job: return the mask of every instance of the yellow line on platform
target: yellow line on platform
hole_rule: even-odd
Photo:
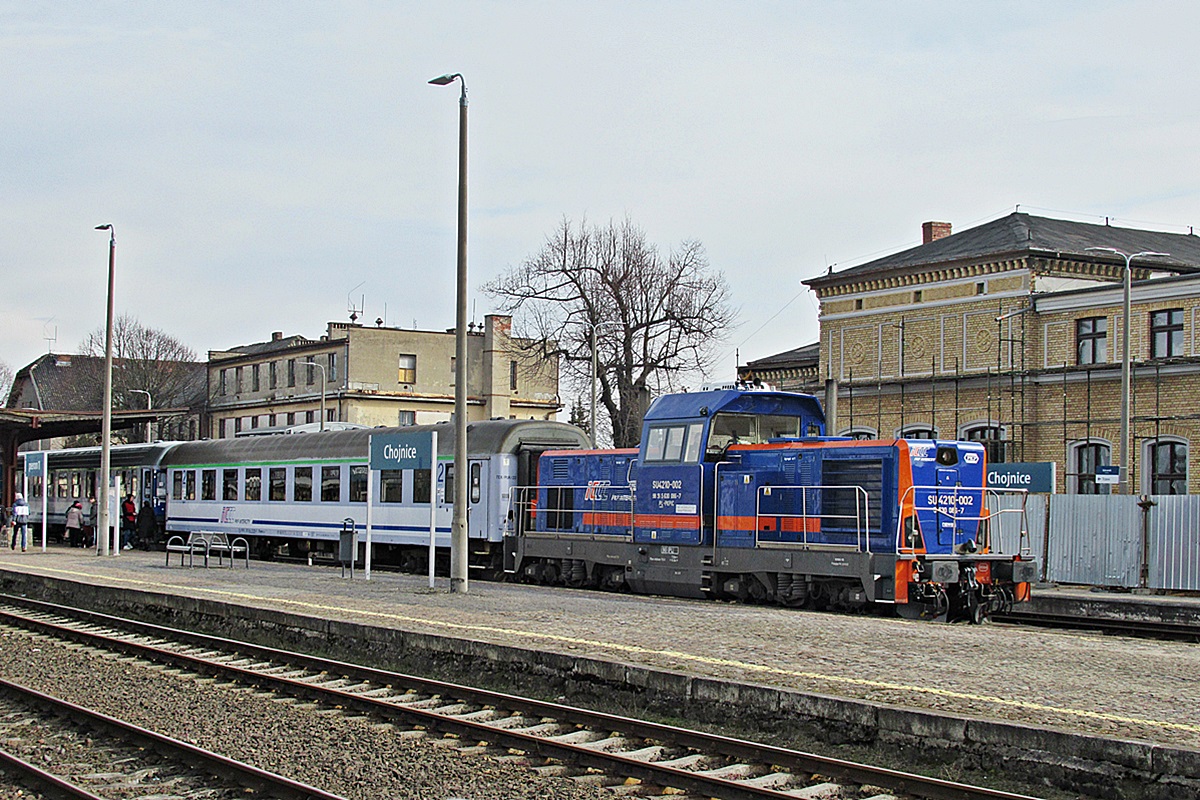
[[[1029,711],[1156,728],[1200,733],[1200,725],[1145,719],[1109,713],[1052,706],[1033,702],[930,687],[788,669],[685,652],[657,649],[621,643],[592,640],[562,635],[518,630],[493,626],[450,622],[392,613],[313,603],[272,596],[257,595],[200,587],[187,587],[191,590],[225,598],[263,602],[269,601],[299,609],[350,614],[398,622],[415,623],[456,631],[496,634],[520,638],[610,650],[636,655],[655,655],[703,665],[734,668],[756,673],[874,689],[921,694],[957,700],[965,700]],[[43,567],[38,570],[71,576],[120,582],[162,591],[162,584],[115,576]]]

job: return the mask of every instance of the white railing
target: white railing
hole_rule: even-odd
[[[773,545],[777,542],[762,542],[760,535],[763,531],[763,518],[776,520],[776,530],[782,538],[778,544],[788,545],[797,544],[807,547],[817,544],[825,548],[843,548],[860,552],[871,552],[870,537],[870,497],[863,487],[855,485],[818,485],[812,486],[787,485],[783,486],[759,486],[756,496],[755,521],[755,546]],[[764,498],[780,493],[800,492],[800,513],[764,513],[762,509]],[[817,498],[810,504],[809,493],[819,494],[832,491],[854,491],[853,513],[829,513],[823,510],[827,504],[827,498]],[[852,520],[855,544],[842,544],[828,541],[830,525],[841,523],[848,527]],[[799,533],[803,535],[799,541],[783,540],[784,530],[784,520],[798,520]],[[809,541],[809,532],[822,534],[822,541],[818,543]],[[809,531],[810,523],[815,523],[815,530]]]
[[[625,533],[619,534],[586,531],[592,535],[621,538],[627,540],[633,540],[635,489],[630,485],[614,486],[604,481],[579,485],[519,486],[513,488],[508,518],[512,521],[512,533],[519,535],[551,535],[560,531],[574,531],[574,527],[568,528],[546,527],[545,531],[537,531],[536,520],[538,516],[556,514],[570,514],[573,520],[575,514],[606,514],[626,518],[620,521],[625,528]],[[561,503],[554,507],[540,507],[538,500],[539,491],[545,490],[548,501],[557,492],[570,492],[572,499],[570,507],[563,507]],[[583,490],[584,505],[576,505],[574,501],[578,490]],[[612,495],[628,492],[628,500],[612,501]],[[619,505],[619,507],[596,508],[599,503]],[[593,521],[594,528],[599,526]]]
[[[905,509],[911,506],[918,520],[932,513],[935,522],[934,531],[922,531],[922,537],[937,536],[944,523],[949,523],[951,528],[951,546],[965,523],[975,523],[975,539],[980,551],[992,552],[992,527],[1004,524],[1015,524],[1018,528],[1018,549],[1020,556],[1031,553],[1024,499],[1028,493],[1022,489],[999,489],[975,487],[915,485],[908,488],[900,500],[895,541],[897,553],[915,553],[915,544],[905,541]],[[987,498],[998,498],[1004,495],[1022,497],[1021,506],[988,511]],[[978,508],[978,513],[966,513],[964,506]]]

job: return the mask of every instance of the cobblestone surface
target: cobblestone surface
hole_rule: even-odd
[[[856,616],[472,581],[467,594],[450,594],[443,578],[432,591],[424,578],[376,572],[371,580],[341,578],[336,568],[254,562],[249,570],[164,568],[162,554],[133,553],[107,559],[54,547],[47,554],[0,552],[0,567],[41,572],[60,578],[187,595],[521,647],[621,661],[727,679],[789,687],[812,692],[1124,738],[1136,738],[1200,750],[1200,680],[1200,646],[994,625],[946,625],[874,616]]]

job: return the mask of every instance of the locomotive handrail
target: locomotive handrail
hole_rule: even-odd
[[[1027,555],[1031,552],[1028,543],[1028,530],[1024,501],[1019,509],[1002,509],[991,511],[987,509],[986,499],[989,495],[1016,494],[1027,496],[1028,490],[957,486],[913,485],[906,489],[900,500],[899,508],[903,510],[906,506],[906,501],[910,501],[915,515],[921,512],[932,512],[939,525],[944,519],[951,520],[956,534],[961,522],[976,522],[976,541],[981,534],[978,526],[991,518],[1009,514],[1019,514],[1021,520],[1018,551],[1020,555]],[[904,543],[904,526],[905,516],[902,512],[896,521],[896,553],[913,555],[918,552],[915,547]],[[980,499],[980,513],[975,515],[959,513],[962,509],[958,501],[959,496],[977,495]],[[919,492],[932,492],[936,502],[922,504],[917,502]],[[982,533],[985,540],[979,543],[990,550],[991,542],[990,522]],[[948,502],[942,502],[945,497],[953,498]]]
[[[852,545],[841,545],[833,543],[821,542],[822,547],[853,549],[857,552],[871,553],[870,530],[869,494],[863,487],[856,485],[769,485],[759,486],[756,493],[755,538],[755,547],[762,546],[760,535],[762,528],[761,518],[765,516],[780,519],[802,519],[801,531],[802,537],[801,545],[810,546],[808,539],[810,520],[816,520],[820,527],[825,520],[854,520],[856,542]],[[855,492],[855,514],[809,514],[808,503],[808,491],[851,490]],[[801,495],[801,514],[780,513],[762,514],[762,499],[779,490],[788,491],[799,490]]]
[[[588,484],[568,485],[564,484],[523,486],[514,487],[510,501],[510,516],[516,522],[514,534],[519,536],[551,534],[569,529],[548,528],[545,532],[535,530],[538,515],[556,513],[573,515],[577,513],[628,515],[625,534],[599,533],[595,531],[588,531],[590,535],[613,537],[618,537],[626,541],[632,541],[634,537],[633,525],[636,491],[633,485],[613,485],[609,483],[595,482]],[[558,508],[541,508],[537,502],[538,490],[584,490],[584,499],[591,502],[590,510],[584,507]],[[607,494],[613,491],[629,490],[629,511],[596,508],[597,502],[609,502],[608,497],[601,498],[596,496],[600,492]],[[593,497],[586,497],[590,491]]]

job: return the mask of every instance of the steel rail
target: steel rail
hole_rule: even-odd
[[[87,790],[6,751],[0,749],[0,766],[12,773],[26,779],[51,797],[63,797],[75,800],[107,800]]]
[[[111,616],[91,611],[63,607],[29,599],[0,595],[0,601],[57,616],[73,615],[97,625],[255,659],[386,686],[402,686],[424,693],[454,700],[503,709],[603,731],[618,731],[636,738],[656,740],[707,753],[781,767],[798,774],[817,773],[852,782],[874,784],[932,800],[1029,800],[1026,796],[672,726],[404,674]],[[204,674],[223,672],[249,683],[270,687],[287,694],[325,700],[363,712],[388,717],[403,716],[426,728],[491,742],[502,741],[518,749],[559,758],[642,780],[723,798],[794,798],[793,794],[608,753],[540,735],[502,728],[312,683],[149,645],[121,640],[0,610],[0,618],[21,626],[37,625],[65,637],[167,662]]]
[[[993,615],[992,620],[998,623],[1060,629],[1072,629],[1117,634],[1135,638],[1193,642],[1200,641],[1200,627],[1194,624],[1127,620],[1102,617],[1078,617],[1064,614],[1021,612],[1013,612]]]
[[[188,763],[200,766],[215,776],[224,779],[231,775],[240,785],[277,796],[299,800],[345,800],[345,798],[261,769],[79,705],[4,679],[0,677],[0,691],[47,709],[56,714],[113,732],[119,737],[158,753],[167,753]]]

